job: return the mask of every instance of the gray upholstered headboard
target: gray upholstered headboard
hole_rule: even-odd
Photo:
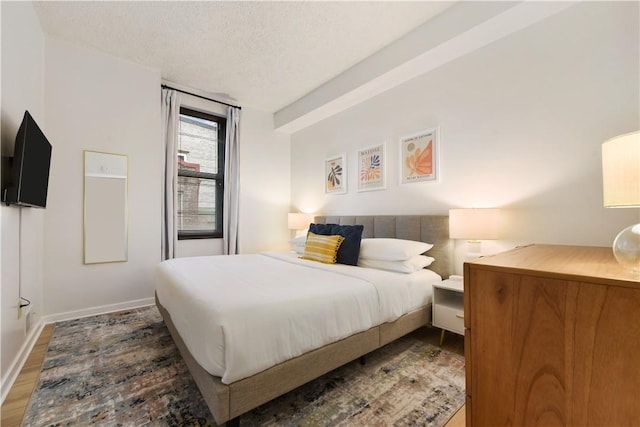
[[[449,225],[448,216],[424,215],[401,215],[397,216],[384,215],[380,216],[315,216],[315,223],[327,223],[345,225],[364,225],[363,238],[395,238],[426,242],[435,245],[427,254],[436,260],[428,267],[446,279],[453,273],[454,247],[453,242],[449,237]]]

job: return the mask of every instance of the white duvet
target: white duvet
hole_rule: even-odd
[[[157,269],[156,293],[161,304],[167,309],[176,328],[196,361],[209,373],[222,378],[222,382],[228,384],[255,374],[284,361],[385,322],[393,321],[402,315],[430,302],[432,291],[431,284],[441,280],[440,276],[428,269],[411,274],[405,274],[338,264],[328,265],[300,259],[295,254],[274,252],[251,255],[214,256],[172,259],[162,262]]]

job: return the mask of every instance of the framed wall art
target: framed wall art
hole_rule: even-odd
[[[329,194],[342,194],[346,193],[347,189],[346,154],[341,154],[325,160],[325,192]]]
[[[385,143],[382,144],[358,150],[357,155],[358,168],[357,191],[368,191],[385,189],[386,183],[386,169],[385,164],[386,158],[385,147]]]
[[[439,151],[438,130],[435,128],[406,137],[400,138],[400,158],[401,184],[432,181],[430,182],[437,182],[439,178]]]

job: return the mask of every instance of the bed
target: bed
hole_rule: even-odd
[[[204,300],[217,305],[216,296],[182,295],[186,293],[172,283],[176,277],[186,274],[172,266],[185,263],[190,272],[189,280],[197,289],[207,277],[219,276],[221,257],[195,257],[162,265],[156,289],[156,303],[171,334],[206,402],[218,424],[237,425],[242,414],[332,370],[364,355],[428,323],[430,318],[430,300],[415,282],[419,276],[376,272],[372,269],[336,265],[327,267],[288,254],[264,254],[231,256],[230,276],[238,277],[235,284],[242,300],[251,294],[261,295],[258,299],[270,300],[272,294],[285,293],[290,302],[281,306],[269,316],[262,305],[252,303],[242,311],[231,311],[219,328],[206,327],[214,321],[208,311],[197,309]],[[420,282],[434,282],[452,273],[453,245],[448,236],[448,216],[321,216],[313,221],[319,224],[363,225],[362,238],[392,238],[426,242],[435,245],[427,253],[436,260],[425,270],[420,272]],[[255,274],[285,276],[292,283],[311,283],[298,291],[283,281],[281,288],[267,291],[254,284]],[[290,332],[295,329],[305,338],[303,347],[289,348],[284,340],[275,346],[273,339],[264,338],[266,329]],[[322,323],[322,328],[307,324],[305,319],[296,320],[291,328],[283,327],[288,320],[301,313],[317,318],[324,309],[327,321]],[[314,295],[312,304],[305,305],[296,293],[314,292],[313,281],[326,284],[321,294]],[[361,307],[378,304],[372,315],[361,309],[349,310],[339,304]],[[383,296],[391,287],[404,289],[402,302],[392,292],[389,299]],[[234,314],[238,320],[244,315],[256,319],[254,326],[248,327],[242,321],[234,322]],[[251,262],[254,273],[244,271],[241,262]],[[246,338],[229,345],[238,335]],[[344,282],[332,284],[338,275]],[[220,345],[226,339],[228,346]],[[207,334],[207,341],[200,337]]]

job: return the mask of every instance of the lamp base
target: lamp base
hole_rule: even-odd
[[[616,259],[621,265],[634,271],[640,271],[640,224],[635,224],[624,229],[617,235],[613,243],[613,252]]]
[[[481,246],[482,242],[478,240],[471,240],[467,241],[467,252],[465,256],[465,261],[470,261],[481,257]]]

